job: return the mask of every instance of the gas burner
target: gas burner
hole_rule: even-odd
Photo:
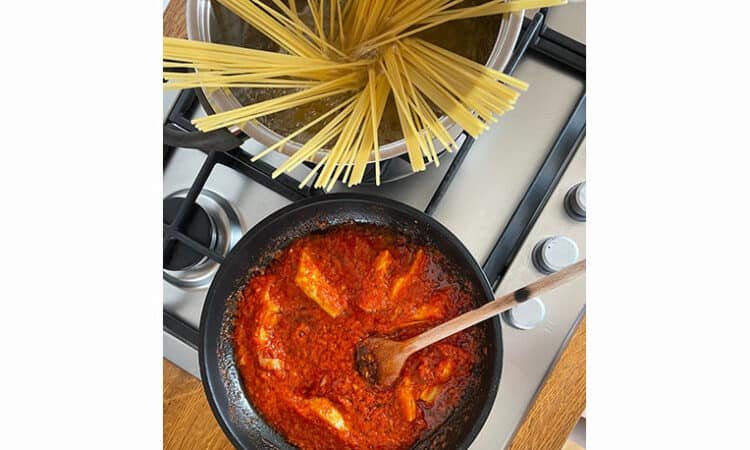
[[[202,206],[197,204],[187,218],[183,233],[203,245],[215,250],[217,241],[217,233],[214,221]],[[163,261],[163,268],[172,271],[187,271],[203,265],[209,258],[176,240],[170,251]],[[184,198],[178,197],[169,197],[163,200],[163,214],[165,223],[171,223],[175,218]]]
[[[182,232],[194,240],[224,257],[243,235],[239,216],[226,200],[214,192],[203,189],[197,198],[195,207],[188,218]],[[203,288],[209,285],[219,266],[217,262],[194,250],[177,239],[163,263],[163,276],[166,281],[176,286],[184,288]],[[170,224],[189,190],[185,189],[172,193],[163,200],[164,222]]]

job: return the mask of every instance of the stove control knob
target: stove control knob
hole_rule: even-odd
[[[546,274],[550,274],[556,272],[577,261],[579,256],[579,250],[577,244],[572,239],[562,236],[558,236],[545,239],[538,243],[534,249],[532,255],[532,259],[534,264],[539,271]]]
[[[586,221],[586,182],[584,181],[572,187],[567,193],[565,197],[565,208],[572,219],[579,221]]]
[[[535,328],[544,320],[546,312],[544,303],[539,298],[533,297],[516,306],[510,310],[506,311],[502,314],[504,320],[513,327],[522,330],[529,330]]]

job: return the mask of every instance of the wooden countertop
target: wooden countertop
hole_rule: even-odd
[[[513,450],[553,450],[575,448],[575,444],[565,441],[584,411],[586,401],[585,316],[576,329],[569,343],[530,407],[509,448]],[[164,447],[168,449],[230,449],[231,445],[213,417],[199,381],[165,360],[164,365]],[[163,31],[165,36],[186,37],[185,22],[185,0],[171,0],[164,13]]]
[[[165,359],[163,365],[163,435],[164,449],[207,449],[214,450],[225,449],[229,450],[233,447],[214,418],[204,392],[202,382]]]

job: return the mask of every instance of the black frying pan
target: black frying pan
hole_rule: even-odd
[[[373,224],[390,227],[412,239],[415,243],[434,246],[453,262],[459,275],[473,283],[475,292],[483,294],[482,303],[492,299],[493,295],[490,285],[481,269],[463,244],[448,230],[435,220],[422,212],[400,203],[378,197],[355,194],[333,194],[299,201],[275,212],[251,229],[231,251],[217,273],[209,290],[202,312],[201,323],[200,367],[203,384],[215,417],[231,441],[239,449],[294,449],[277,431],[268,425],[253,407],[244,391],[235,363],[231,336],[238,297],[251,274],[265,266],[270,260],[274,252],[288,245],[292,240],[328,226],[352,222]],[[480,431],[494,402],[500,378],[502,365],[502,340],[499,320],[495,318],[483,323],[486,345],[486,355],[479,367],[480,374],[476,385],[467,389],[467,395],[444,424],[414,445],[415,449],[449,448],[466,449]]]

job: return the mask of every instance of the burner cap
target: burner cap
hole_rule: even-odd
[[[194,204],[192,211],[188,215],[187,219],[181,229],[183,233],[200,243],[210,248],[215,234],[214,225],[205,209],[198,204]],[[174,240],[169,253],[165,255],[163,262],[163,269],[174,271],[186,270],[200,263],[206,256],[192,249],[188,246],[178,240]],[[165,224],[171,223],[176,215],[178,210],[184,199],[179,197],[170,197],[163,200],[163,215]]]

